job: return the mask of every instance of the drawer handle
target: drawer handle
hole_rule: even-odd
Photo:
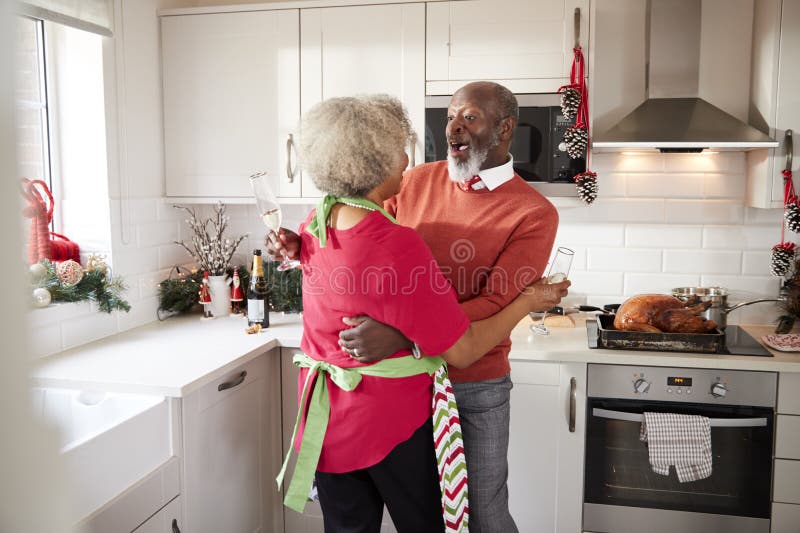
[[[572,377],[570,380],[570,394],[569,417],[569,432],[575,433],[576,419],[577,395],[577,385],[576,378]]]
[[[243,370],[238,377],[230,381],[222,383],[218,386],[218,391],[222,391],[233,388],[239,385],[244,382],[247,372]]]
[[[180,529],[177,522],[177,519],[173,519],[171,526],[172,526],[172,533],[181,533]]]

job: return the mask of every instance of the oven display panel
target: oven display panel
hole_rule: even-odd
[[[692,378],[686,377],[667,377],[667,386],[684,386],[688,387],[692,386]]]

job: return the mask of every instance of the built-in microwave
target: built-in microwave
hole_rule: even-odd
[[[546,195],[559,196],[574,196],[576,192],[573,177],[585,170],[585,158],[572,159],[568,156],[563,140],[565,130],[574,124],[574,119],[565,119],[561,113],[559,94],[548,93],[546,94],[516,94],[519,110],[519,120],[512,141],[510,150],[514,160],[515,171],[523,178]],[[450,96],[427,96],[426,100],[425,123],[425,162],[447,159],[447,146],[445,131]]]

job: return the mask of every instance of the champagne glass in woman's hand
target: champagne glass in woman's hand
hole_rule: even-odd
[[[546,282],[549,284],[561,283],[567,279],[571,266],[574,254],[573,250],[563,247],[559,247],[546,275]],[[541,321],[537,324],[530,325],[530,328],[535,334],[548,335],[549,331],[544,324],[547,313],[546,310],[542,316]]]
[[[282,216],[281,208],[266,179],[266,172],[260,172],[250,176],[250,181],[255,197],[258,210],[263,222],[270,228],[269,237],[274,242],[278,240],[277,232],[281,226]],[[276,270],[283,271],[294,268],[300,264],[298,260],[292,260],[288,259],[285,249],[281,249],[283,260]]]

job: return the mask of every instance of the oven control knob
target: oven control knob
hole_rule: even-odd
[[[723,398],[727,395],[728,390],[727,386],[723,383],[718,381],[712,385],[711,390],[711,395],[716,398]]]
[[[634,389],[635,393],[642,394],[648,392],[651,384],[644,379],[640,378],[634,382]]]

